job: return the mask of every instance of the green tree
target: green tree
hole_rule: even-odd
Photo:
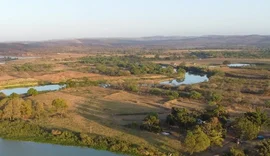
[[[39,93],[38,92],[36,89],[32,88],[31,88],[27,91],[27,95],[30,96],[35,96]]]
[[[191,91],[190,96],[190,98],[195,99],[200,99],[202,96],[202,94],[196,91]]]
[[[65,100],[63,99],[58,98],[52,101],[52,105],[56,111],[57,113],[61,114],[61,116],[64,114],[68,107],[68,106]]]
[[[225,62],[224,60],[222,64],[225,65],[231,64],[231,62],[227,60],[225,60]]]
[[[160,55],[158,54],[156,54],[154,58],[156,59],[154,60],[159,60],[160,59]]]
[[[3,113],[2,117],[3,119],[7,119],[11,120],[12,118],[12,112],[13,108],[12,103],[9,99],[9,102],[8,100],[3,110]]]
[[[185,76],[186,71],[182,68],[179,68],[177,71],[177,76],[180,78],[184,78]]]
[[[266,139],[268,140],[265,140],[258,144],[255,148],[256,150],[255,149],[256,155],[261,156],[270,156],[270,139]]]
[[[14,98],[19,98],[20,96],[20,95],[16,93],[13,93],[9,95],[9,98],[13,99]]]
[[[0,100],[6,98],[6,95],[2,92],[0,92]]]
[[[217,117],[213,117],[215,118],[211,118],[210,122],[208,122],[202,125],[202,129],[205,133],[206,134],[207,134],[211,142],[211,146],[222,146],[223,140],[224,142],[223,135],[225,134],[225,130],[222,128],[222,124],[219,121]]]
[[[183,108],[179,108],[173,107],[171,111],[171,113],[172,114],[168,115],[166,123],[167,122],[169,124],[174,125],[178,125],[180,129],[181,128],[186,128],[184,129],[190,128],[196,124],[196,119],[192,113],[189,113],[187,109]]]
[[[244,139],[251,140],[257,137],[258,134],[260,130],[260,127],[255,123],[254,123],[246,118],[245,117],[241,117],[237,119],[236,120],[236,125],[235,123],[236,132],[238,136],[239,137]]]
[[[161,131],[159,117],[158,119],[158,114],[156,113],[151,113],[147,115],[143,121],[142,125],[139,127],[143,130],[147,130],[148,131],[157,133]]]
[[[208,101],[212,103],[216,103],[214,104],[221,102],[223,98],[221,94],[214,92],[210,92],[208,96]]]
[[[163,94],[163,90],[158,88],[152,88],[151,90],[150,88],[150,93],[156,95],[160,96],[161,95]]]
[[[136,92],[140,91],[139,90],[137,81],[126,79],[128,80],[125,80],[124,84],[124,88],[129,91]]]
[[[36,101],[35,108],[35,116],[39,118],[44,112],[45,111],[43,103],[37,102]]]
[[[21,107],[21,113],[22,117],[26,119],[27,118],[29,118],[32,114],[33,110],[32,109],[32,101],[30,100],[24,100],[26,101],[22,102]]]
[[[210,140],[206,134],[202,131],[200,127],[197,126],[194,131],[188,131],[184,141],[184,145],[188,153],[193,154],[195,152],[200,152],[206,150],[210,145]]]
[[[12,102],[12,117],[13,119],[17,119],[21,118],[21,105],[23,101],[21,98],[15,98],[11,100]]]
[[[243,150],[239,148],[233,147],[230,149],[229,156],[245,156],[245,154]]]
[[[265,101],[265,106],[268,108],[270,108],[270,100],[266,100],[268,101]]]
[[[254,112],[246,112],[244,115],[248,120],[254,123],[260,127],[268,123],[268,117],[266,113],[261,111],[260,109],[256,109],[256,111]]]

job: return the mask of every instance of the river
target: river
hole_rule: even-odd
[[[1,92],[8,96],[13,93],[22,94],[28,93],[26,92],[31,88],[33,88],[37,90],[38,91],[53,91],[58,90],[64,87],[63,85],[44,85],[40,86],[26,87],[24,87],[12,88],[0,90],[0,92]]]
[[[119,156],[119,154],[115,154],[107,151],[102,151],[89,148],[85,148],[70,146],[65,146],[49,144],[39,143],[30,142],[16,141],[12,141],[8,140],[0,139],[0,156]]]

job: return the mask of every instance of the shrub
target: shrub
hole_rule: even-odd
[[[189,131],[188,130],[187,135],[184,141],[184,145],[186,148],[187,152],[190,152],[188,153],[193,154],[195,152],[200,152],[206,150],[210,145],[210,140],[206,134],[202,131],[200,127],[196,127],[196,129],[192,131]]]
[[[168,115],[167,118],[166,122],[171,125],[178,125],[180,129],[181,128],[185,128],[185,129],[193,127],[196,123],[196,119],[192,113],[189,113],[187,109],[183,108],[179,108],[173,107],[171,111],[171,114]]]
[[[190,96],[190,98],[195,99],[200,99],[202,96],[202,94],[196,91],[191,91]]]
[[[30,96],[34,96],[38,94],[38,91],[36,89],[32,88],[31,88],[27,91],[27,95]]]
[[[2,92],[0,92],[0,99],[2,99],[6,98],[6,95]]]
[[[143,121],[142,125],[139,127],[143,130],[147,130],[148,131],[157,133],[161,131],[160,122],[158,118],[158,114],[156,113],[150,113],[150,115],[149,113],[147,117],[145,117],[145,119]]]
[[[258,156],[269,156],[270,150],[270,139],[266,140],[265,140],[260,143],[255,147],[256,149],[256,151],[255,151]]]
[[[159,96],[163,94],[163,93],[162,89],[156,88],[152,88],[150,91],[151,94],[158,95]]]
[[[225,62],[224,60],[222,64],[225,65],[231,64],[231,62],[227,60],[225,60]]]
[[[245,154],[243,150],[239,148],[233,147],[232,147],[229,152],[228,155],[229,156],[245,156]]]
[[[63,99],[57,98],[59,99],[56,99],[52,101],[52,105],[57,113],[60,113],[61,115],[62,116],[64,112],[65,112],[68,107],[68,106],[65,100]]]
[[[265,101],[265,106],[268,108],[270,108],[270,100],[266,100],[268,101]]]
[[[246,118],[244,117],[240,117],[242,118],[238,118],[236,122],[235,129],[236,127],[236,132],[239,138],[242,138],[247,140],[251,140],[257,137],[258,133],[259,133],[260,127],[254,123],[250,121]]]

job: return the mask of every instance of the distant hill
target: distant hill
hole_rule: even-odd
[[[24,42],[4,43],[0,43],[0,52],[11,52],[28,51],[32,49],[64,47],[89,47],[112,48],[128,48],[132,47],[155,48],[176,48],[180,49],[193,48],[242,48],[249,47],[270,48],[270,36],[257,35],[235,36],[210,35],[210,36],[163,36],[157,36],[137,38],[106,38],[80,39],[60,40],[56,40],[37,42]]]

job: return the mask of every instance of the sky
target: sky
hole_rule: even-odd
[[[87,38],[93,38],[100,37],[104,38],[119,37],[167,36],[190,36],[213,35],[246,35],[253,34],[270,35],[270,0],[0,0],[0,41],[32,41],[56,39]]]

